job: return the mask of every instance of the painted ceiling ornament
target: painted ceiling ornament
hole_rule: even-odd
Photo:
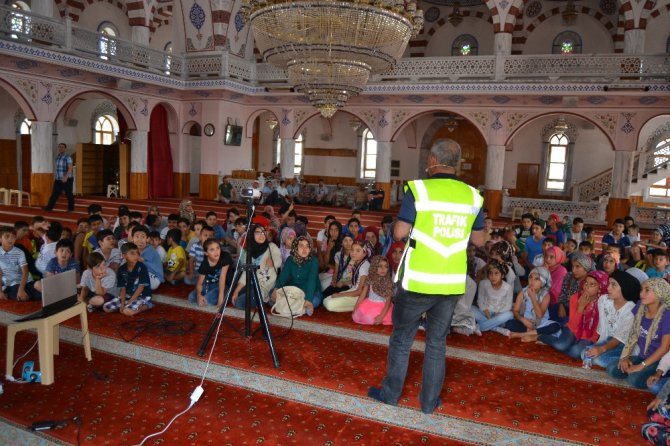
[[[427,9],[424,14],[425,21],[431,23],[436,21],[440,16],[440,9],[434,6]]]
[[[528,18],[532,18],[536,17],[541,13],[542,9],[542,5],[540,1],[533,1],[526,6],[525,11],[526,15]]]
[[[192,24],[198,31],[196,36],[198,40],[202,40],[202,35],[200,31],[204,24],[206,19],[206,15],[203,9],[197,2],[197,0],[195,0],[189,12],[189,18]]]
[[[615,13],[617,10],[617,1],[615,0],[600,0],[599,5],[601,12],[607,15],[611,15]]]

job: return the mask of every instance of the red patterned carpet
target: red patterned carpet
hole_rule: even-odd
[[[587,444],[628,445],[640,444],[639,427],[644,420],[645,407],[651,397],[649,393],[621,387],[526,371],[522,369],[493,366],[477,362],[448,358],[448,379],[442,394],[444,406],[436,412],[458,418]],[[249,342],[234,335],[227,327],[214,354],[214,362],[258,374],[362,397],[369,386],[380,382],[385,371],[386,346],[327,336],[319,333],[294,330],[280,338],[281,329],[274,329],[275,342],[282,366],[279,370],[273,368],[266,344],[259,339]],[[195,331],[186,335],[172,336],[145,333],[134,340],[137,344],[194,358],[203,336],[213,316],[196,310],[178,308],[167,305],[158,305],[144,317],[153,320],[160,318],[192,320],[196,325]],[[88,318],[92,333],[120,339],[120,333],[127,337],[133,334],[120,328],[128,319],[117,314],[109,315],[94,313]],[[410,367],[401,405],[417,409],[422,353],[413,351],[410,358]],[[11,311],[20,304],[4,303],[0,309]],[[24,305],[21,312],[28,312]]]
[[[78,439],[81,445],[131,445],[139,443],[143,437],[163,428],[171,418],[187,406],[190,394],[200,381],[196,378],[96,351],[92,362],[86,362],[80,347],[62,343],[60,356],[56,362],[56,383],[50,386],[6,383],[4,395],[0,396],[0,416],[23,427],[39,420],[59,420],[76,416],[83,417]],[[334,445],[338,444],[367,445],[466,445],[464,443],[346,415],[214,382],[206,382],[204,395],[191,411],[176,421],[165,435],[150,440],[145,444],[190,445],[219,444],[244,445]],[[71,423],[64,428],[43,432],[69,444],[77,444],[77,426]],[[34,335],[23,334],[17,337],[17,351],[26,351],[34,341]],[[0,342],[5,342],[6,329],[1,328]],[[36,354],[32,353],[27,359],[36,360]]]

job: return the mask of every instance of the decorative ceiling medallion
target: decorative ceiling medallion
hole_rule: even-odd
[[[510,97],[506,96],[495,96],[491,98],[493,101],[499,104],[504,104],[510,101],[511,99]]]
[[[534,1],[527,5],[525,9],[525,13],[528,18],[533,18],[537,16],[541,13],[542,9],[542,5],[540,1]]]
[[[435,22],[440,16],[440,9],[434,6],[429,8],[425,11],[424,17],[426,22]]]
[[[607,15],[611,15],[615,13],[617,10],[617,1],[615,0],[600,0],[599,5],[601,12]]]
[[[594,105],[598,105],[607,102],[607,98],[603,96],[590,96],[586,98],[587,102],[588,102]]]

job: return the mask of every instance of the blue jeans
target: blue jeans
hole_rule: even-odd
[[[564,327],[558,337],[551,335],[539,335],[538,340],[552,347],[557,350],[565,353],[571,357],[577,359],[581,358],[582,351],[588,346],[593,343],[589,340],[577,340],[574,335],[568,327]]]
[[[208,288],[207,290],[203,289],[204,293],[203,295],[206,301],[210,305],[218,305],[218,297],[219,289],[218,285],[217,285]],[[197,289],[190,292],[188,298],[190,302],[197,304]]]
[[[243,310],[245,309],[246,301],[246,289],[244,286],[240,291],[234,305],[237,308]],[[256,307],[255,301],[252,301],[251,304],[252,312]]]
[[[626,379],[629,384],[639,389],[647,389],[647,385],[646,382],[649,377],[655,373],[659,360],[652,364],[648,364],[643,370],[629,374],[621,371],[618,367],[618,361],[617,361],[610,364],[607,368],[607,373],[614,378],[622,379]],[[639,356],[631,356],[630,361],[635,365],[642,363],[643,358]]]
[[[491,312],[491,318],[489,319],[486,317],[482,310],[475,306],[472,306],[472,311],[481,331],[483,332],[492,330],[494,328],[503,326],[503,325],[514,317],[512,311],[506,311],[499,313],[495,313]]]
[[[381,396],[383,401],[396,406],[403,389],[408,366],[410,350],[423,313],[427,312],[425,349],[423,365],[422,386],[419,398],[423,413],[432,413],[435,408],[444,383],[446,366],[445,356],[446,352],[446,340],[454,310],[460,295],[451,296],[419,294],[399,288],[395,296],[392,316],[393,326],[393,331],[390,338],[387,365],[387,374],[382,383]]]
[[[618,346],[592,359],[592,363],[601,367],[606,368],[613,362],[618,362],[620,358],[621,353],[623,350],[625,344],[621,343]],[[591,347],[598,347],[603,345],[610,341],[611,336],[604,341],[591,345],[590,345],[582,351],[581,358],[584,359],[586,355],[586,351]]]

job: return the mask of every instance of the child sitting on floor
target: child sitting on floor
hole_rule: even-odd
[[[368,259],[372,251],[372,248],[369,242],[361,241],[355,241],[352,246],[350,255],[351,259],[347,268],[352,269],[351,280],[351,285],[348,289],[334,293],[324,298],[323,303],[324,307],[330,311],[335,312],[348,312],[353,310],[360,297],[364,293],[370,266]]]
[[[80,266],[73,256],[74,246],[72,241],[68,239],[61,239],[56,243],[55,257],[50,260],[47,265],[45,271],[45,275],[48,276],[59,274],[71,270],[75,270],[77,281],[79,280],[80,274]]]
[[[230,255],[227,251],[221,249],[220,243],[213,238],[209,238],[203,244],[205,256],[198,270],[196,289],[189,294],[188,298],[192,303],[196,303],[200,306],[213,305],[219,306],[223,304],[226,284],[226,278],[229,267],[232,263],[232,259]]]
[[[166,282],[168,282],[175,286],[178,280],[184,279],[186,268],[186,254],[184,249],[180,244],[182,234],[179,229],[170,229],[165,237],[169,247],[164,263],[165,273],[164,277]]]
[[[538,335],[552,335],[560,330],[560,325],[556,322],[550,320],[548,310],[550,299],[549,290],[551,286],[551,275],[548,269],[544,267],[536,267],[529,273],[528,284],[517,296],[513,309],[514,319],[507,322],[504,329],[496,329],[497,332],[512,338],[521,338],[521,342],[536,342]]]
[[[37,300],[41,298],[41,294],[34,288],[34,284],[32,278],[29,273],[26,259],[24,253],[18,248],[14,246],[16,239],[16,233],[13,227],[4,226],[0,228],[0,276],[2,280],[2,288],[0,291],[0,300],[5,300],[7,299],[20,301]]]
[[[369,325],[391,325],[392,305],[392,299],[394,292],[394,288],[389,263],[387,259],[380,255],[371,258],[368,278],[367,293],[362,293],[359,298],[354,308],[352,316],[353,321],[360,324]]]
[[[153,307],[151,300],[152,296],[152,291],[150,283],[148,268],[140,260],[140,251],[135,243],[129,242],[122,246],[122,253],[125,263],[119,268],[117,285],[119,289],[119,296],[112,299],[103,305],[103,310],[108,313],[118,311],[123,314],[128,316],[132,316],[147,310]]]
[[[113,300],[118,294],[116,274],[111,268],[107,268],[104,257],[99,252],[94,252],[87,259],[88,267],[82,275],[80,283],[81,288],[79,296],[79,302],[88,302],[87,307],[89,313],[95,309],[101,309],[104,304]]]
[[[480,335],[484,331],[489,331],[502,326],[508,321],[513,318],[512,308],[513,300],[513,285],[507,283],[504,279],[508,272],[508,265],[497,260],[491,260],[487,266],[487,278],[480,281],[478,288],[478,305],[471,307],[478,325],[474,331],[475,334]]]

